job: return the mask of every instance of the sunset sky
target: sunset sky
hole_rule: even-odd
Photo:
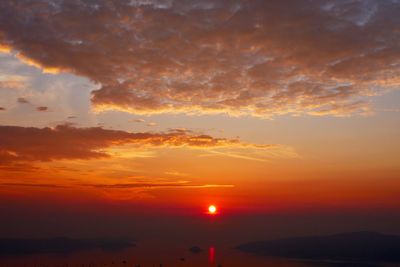
[[[126,221],[142,219],[142,229],[151,218],[167,218],[181,225],[206,216],[208,205],[215,204],[220,218],[254,218],[244,224],[249,225],[265,222],[265,216],[298,218],[322,216],[328,221],[339,213],[357,217],[355,225],[394,231],[400,208],[400,3],[396,0],[250,0],[132,0],[128,1],[76,0],[0,0],[0,214],[0,234],[12,236],[60,235],[64,231],[77,235],[83,232],[75,228],[90,229],[89,218],[107,218],[89,234],[95,234],[112,225],[116,234],[135,233]],[[234,230],[240,221],[226,222]],[[28,227],[17,225],[22,221],[29,221]],[[58,222],[60,227],[48,226]]]

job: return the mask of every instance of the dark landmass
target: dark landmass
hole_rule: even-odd
[[[362,262],[400,262],[400,236],[392,235],[388,235],[372,232],[356,232],[352,233],[344,233],[326,236],[315,236],[292,238],[264,241],[252,242],[239,245],[237,249],[245,252],[254,253],[260,255],[313,260],[357,261]]]
[[[69,253],[78,251],[94,249],[113,250],[118,250],[134,246],[136,245],[132,241],[120,239],[74,239],[62,237],[57,238],[43,239],[26,239],[4,238],[0,238],[0,255],[16,255],[40,253]]]
[[[200,247],[196,246],[191,247],[189,250],[189,251],[193,253],[199,253],[203,251]]]

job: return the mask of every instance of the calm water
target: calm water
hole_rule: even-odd
[[[196,254],[192,253],[187,249],[192,245],[186,246],[175,245],[174,247],[152,243],[143,243],[139,242],[136,247],[131,248],[120,251],[108,251],[94,250],[69,254],[37,255],[5,257],[0,257],[0,267],[8,267],[89,267],[112,266],[117,267],[134,266],[139,265],[142,267],[164,266],[163,267],[187,266],[200,267],[210,266],[218,267],[218,265],[225,267],[245,267],[249,266],[294,267],[320,266],[400,266],[400,265],[367,265],[329,263],[307,262],[275,258],[262,257],[244,253],[228,247],[211,246],[201,246],[203,251]]]

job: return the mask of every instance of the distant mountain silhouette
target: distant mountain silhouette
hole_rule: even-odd
[[[0,255],[21,254],[46,253],[67,253],[84,250],[92,249],[117,250],[133,246],[135,246],[135,244],[128,240],[116,239],[72,239],[64,237],[58,237],[60,238],[38,239],[26,239],[4,238],[0,238]]]
[[[238,246],[237,248],[242,251],[261,255],[314,260],[329,260],[352,261],[396,262],[400,262],[400,236],[388,235],[372,232],[355,232],[351,233],[344,233],[326,236],[313,236],[254,242],[246,243]]]

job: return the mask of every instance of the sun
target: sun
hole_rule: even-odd
[[[217,212],[217,207],[214,205],[210,205],[208,208],[208,213],[211,214],[216,214]]]

